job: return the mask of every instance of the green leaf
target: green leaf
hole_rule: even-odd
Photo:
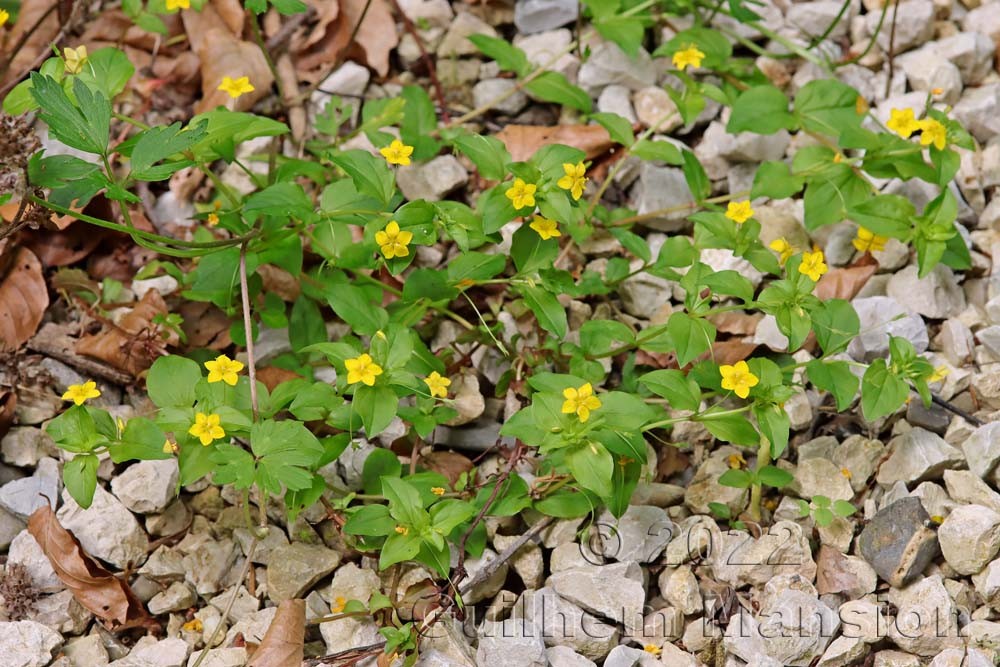
[[[533,68],[524,51],[504,39],[492,37],[481,34],[475,34],[467,37],[481,52],[498,64],[501,70],[513,72],[519,77],[526,77]]]
[[[597,510],[597,501],[589,492],[559,491],[534,502],[533,508],[544,515],[560,518],[569,519],[580,517]]]
[[[650,372],[638,378],[638,382],[644,385],[657,395],[667,399],[673,409],[696,411],[699,407],[701,400],[701,391],[694,379],[675,369],[664,369]]]
[[[313,203],[300,184],[288,182],[279,182],[269,186],[247,197],[243,207],[244,214],[251,220],[256,220],[258,215],[305,220],[311,218],[313,211]]]
[[[405,535],[397,533],[391,533],[382,546],[379,559],[379,568],[383,570],[392,565],[414,559],[420,551],[421,541],[417,535]]]
[[[658,161],[673,165],[680,165],[684,164],[684,158],[677,146],[667,141],[659,140],[640,139],[633,144],[630,150],[631,154],[643,160]]]
[[[327,334],[324,319],[317,303],[304,295],[300,295],[293,304],[289,318],[288,334],[293,351],[300,352],[303,348],[318,342],[323,342],[327,340]]]
[[[614,462],[610,453],[600,442],[590,441],[566,454],[566,464],[573,476],[582,487],[593,492],[599,496],[604,497],[611,495]]]
[[[565,310],[553,294],[540,287],[534,286],[520,286],[520,291],[526,303],[535,316],[539,324],[542,328],[560,338],[565,337],[567,332],[567,318]]]
[[[861,400],[863,413],[866,420],[874,421],[892,413],[902,406],[909,393],[909,386],[888,368],[884,359],[875,359],[866,371],[862,379]]]
[[[282,485],[291,490],[300,490],[310,488],[312,481],[311,468],[326,451],[312,433],[300,422],[292,420],[281,421],[265,420],[252,425],[250,432],[251,449],[258,460],[256,477],[257,483],[261,488],[277,495],[282,492]]]
[[[502,141],[493,136],[467,133],[456,135],[451,141],[456,148],[473,162],[483,177],[492,180],[502,180],[506,174],[506,167],[512,158]]]
[[[382,492],[383,479],[391,477],[398,478],[402,473],[402,466],[397,456],[391,450],[376,448],[366,457],[362,470],[362,487],[367,494],[378,494]]]
[[[390,514],[399,521],[410,526],[417,526],[425,519],[423,506],[419,491],[410,483],[402,479],[390,476],[382,478],[382,494],[389,503]]]
[[[809,380],[818,388],[829,392],[835,396],[838,411],[844,411],[849,407],[857,392],[861,380],[851,371],[850,366],[846,361],[825,361],[817,359],[809,362],[806,367]]]
[[[100,92],[95,92],[78,79],[73,80],[73,89],[79,108],[72,103],[62,86],[52,78],[32,72],[31,77],[32,86],[31,93],[40,107],[39,116],[49,127],[52,136],[66,145],[88,153],[102,155],[106,153],[109,140],[111,109],[109,101]]]
[[[542,240],[541,236],[527,224],[523,224],[514,232],[510,249],[510,255],[519,273],[530,273],[547,266],[551,266],[559,251],[558,242],[554,239]]]
[[[816,337],[825,354],[828,356],[844,350],[850,342],[860,332],[860,320],[854,308],[849,302],[842,299],[828,299],[811,312],[811,316]]]
[[[154,126],[140,133],[131,153],[130,176],[138,180],[147,181],[157,181],[166,179],[175,172],[191,164],[190,160],[182,159],[156,167],[152,166],[171,156],[186,150],[205,135],[204,124],[192,128],[182,129],[181,123],[177,122],[167,126]]]
[[[782,129],[792,130],[797,127],[797,121],[788,109],[788,99],[780,89],[770,85],[756,85],[741,93],[733,105],[731,114],[726,130],[731,133],[750,132],[761,134],[772,134]]]
[[[629,344],[634,343],[635,337],[631,329],[621,322],[610,320],[588,320],[580,327],[580,347],[589,355],[598,355],[606,353],[619,346],[620,343]]]
[[[362,506],[350,514],[343,528],[346,534],[376,537],[388,535],[394,532],[396,521],[391,517],[387,506],[380,504]]]
[[[758,444],[760,437],[746,416],[741,414],[732,414],[715,416],[710,413],[697,420],[718,439],[738,445],[754,445]]]
[[[359,415],[364,426],[366,436],[373,437],[384,430],[396,415],[399,399],[390,387],[376,384],[375,386],[360,385],[355,392],[352,403],[353,410]]]
[[[403,118],[400,124],[400,137],[405,143],[414,147],[412,158],[418,160],[426,159],[436,155],[440,147],[439,142],[433,138],[433,134],[437,128],[437,118],[434,105],[425,89],[420,86],[404,86],[400,94],[406,101]]]
[[[152,421],[142,417],[133,417],[128,420],[119,443],[113,443],[109,448],[109,453],[113,462],[118,463],[134,459],[141,460],[161,460],[171,458],[174,454],[164,451],[164,445],[168,441],[164,431]]]
[[[836,515],[842,517],[852,516],[857,510],[855,506],[849,502],[844,500],[838,499],[833,502],[832,507],[833,510]]]
[[[798,91],[795,101],[795,114],[804,129],[836,137],[843,132],[859,127],[864,114],[859,112],[858,102],[859,94],[855,89],[835,79],[822,79],[809,82]]]
[[[569,82],[564,75],[551,71],[545,71],[539,76],[525,84],[524,89],[530,94],[544,101],[558,103],[578,110],[588,114],[592,108],[591,98],[585,91]]]
[[[150,369],[147,376],[147,386],[150,399],[159,407],[179,407],[186,408],[192,406],[196,401],[195,386],[202,378],[201,369],[196,362],[178,355],[169,355],[157,358]]]
[[[747,489],[753,484],[753,477],[751,473],[747,471],[739,469],[729,469],[722,474],[718,479],[719,484],[727,487]]]
[[[458,289],[448,284],[446,275],[438,269],[420,268],[408,274],[403,286],[403,299],[412,303],[422,299],[432,301],[449,301],[458,295]]]
[[[704,169],[693,152],[686,150],[682,150],[683,163],[682,167],[686,182],[693,196],[697,202],[701,202],[711,194],[711,183]]]
[[[776,403],[759,403],[754,405],[752,411],[757,420],[758,427],[762,435],[767,439],[770,444],[772,458],[778,458],[788,445],[790,423],[790,419],[784,408]]]
[[[767,161],[760,164],[756,172],[751,190],[751,200],[760,197],[768,197],[772,199],[782,199],[790,197],[798,193],[803,187],[804,182],[801,177],[793,175],[787,163]]]
[[[189,126],[194,127],[202,121],[206,122],[206,136],[191,148],[197,161],[207,162],[221,158],[231,162],[237,145],[250,139],[267,136],[277,136],[289,132],[289,128],[283,123],[267,118],[244,112],[231,111],[220,107],[211,111],[196,115],[189,121]]]
[[[330,158],[332,162],[341,168],[350,176],[359,192],[372,196],[384,204],[388,204],[395,193],[395,180],[394,175],[384,159],[375,156],[364,150],[356,149],[333,154]]]
[[[794,476],[790,472],[772,465],[768,465],[761,468],[757,473],[757,477],[760,482],[765,485],[776,488],[781,488],[787,486],[794,480]]]
[[[879,235],[900,239],[907,239],[912,231],[912,221],[915,216],[915,209],[912,203],[903,196],[891,195],[878,195],[850,207],[847,212],[847,216],[862,226]]]
[[[447,271],[449,281],[455,284],[465,280],[471,281],[488,280],[502,273],[506,265],[506,257],[501,254],[488,254],[473,251],[461,254],[448,264]]]
[[[231,484],[237,489],[248,489],[254,484],[256,469],[256,463],[253,455],[240,447],[229,444],[218,444],[210,454],[210,459],[216,466],[213,475],[213,483],[220,485]]]
[[[624,146],[629,147],[633,145],[635,141],[635,137],[632,129],[632,125],[628,120],[617,114],[605,112],[591,114],[591,118],[607,130],[612,140]]]
[[[694,318],[682,312],[674,312],[667,322],[667,331],[676,351],[679,365],[683,367],[690,363],[709,350],[715,339],[716,333],[715,327],[706,320],[699,318]]]
[[[355,329],[357,333],[364,335],[372,335],[377,331],[383,329],[388,323],[388,313],[383,309],[373,304],[363,289],[353,285],[340,283],[333,286],[325,292],[326,299],[338,317]]]
[[[124,90],[134,71],[134,67],[125,53],[117,48],[106,47],[97,50],[88,55],[85,66],[77,78],[94,89],[98,90],[109,99],[113,99]]]
[[[644,24],[639,18],[622,15],[604,17],[594,22],[594,26],[604,38],[615,43],[628,55],[632,58],[637,57],[642,44],[642,40],[645,30]]]
[[[63,465],[63,481],[67,491],[81,508],[86,509],[91,505],[96,488],[99,459],[95,454],[80,454]]]

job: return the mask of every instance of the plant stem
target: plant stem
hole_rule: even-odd
[[[758,479],[751,487],[751,493],[749,511],[751,518],[755,521],[760,522],[762,518],[761,506],[762,494],[762,485]],[[762,436],[758,450],[757,460],[755,469],[757,473],[771,462],[771,454],[770,443],[766,438]]]

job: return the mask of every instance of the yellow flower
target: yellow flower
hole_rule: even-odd
[[[919,125],[914,116],[913,110],[909,108],[903,109],[897,109],[893,108],[890,113],[890,118],[886,124],[887,128],[905,139],[909,138],[913,133],[919,129]]]
[[[7,23],[10,17],[10,15],[8,11],[0,9],[0,28]]]
[[[401,165],[405,166],[410,165],[411,161],[410,157],[414,150],[414,147],[406,145],[402,141],[395,139],[387,146],[380,149],[379,151],[389,164]]]
[[[947,132],[945,126],[937,120],[931,119],[925,119],[918,122],[919,129],[921,130],[920,143],[925,146],[933,144],[939,150],[944,150],[947,144]]]
[[[437,496],[442,496],[444,495],[446,491],[444,487],[432,487],[431,489],[431,493]]]
[[[164,443],[162,450],[164,453],[171,454],[176,454],[179,449],[178,444],[171,442],[168,438]]]
[[[935,368],[934,369],[932,374],[927,378],[927,382],[930,383],[938,382],[942,380],[949,374],[949,370],[947,366],[942,365]]]
[[[63,56],[65,64],[65,71],[69,74],[79,74],[82,70],[87,61],[88,54],[86,46],[80,46],[75,49],[68,47],[64,49]]]
[[[342,613],[346,606],[346,599],[341,596],[337,596],[331,606],[331,611],[336,614]]]
[[[511,187],[506,191],[505,196],[511,200],[515,209],[520,209],[528,206],[535,207],[535,199],[534,194],[538,187],[534,184],[529,184],[519,178],[516,177]]]
[[[450,379],[441,375],[435,370],[423,380],[428,387],[432,397],[446,398],[448,391],[447,389],[452,383]]]
[[[945,519],[943,516],[939,515],[934,515],[930,517],[931,521],[936,524],[941,524],[943,523]]]
[[[731,469],[739,469],[746,465],[746,461],[742,455],[743,454],[735,453],[728,456],[727,459],[728,464]]]
[[[203,446],[209,446],[214,440],[223,438],[226,434],[220,424],[220,415],[213,413],[208,415],[198,412],[195,416],[195,422],[189,429],[188,433],[193,436],[198,438]]]
[[[102,394],[96,387],[95,381],[87,381],[79,385],[70,385],[67,390],[62,396],[62,400],[73,401],[77,406],[81,405],[89,399],[98,397]]]
[[[852,241],[853,246],[860,252],[871,252],[884,250],[888,238],[876,234],[864,227],[859,227],[856,236]]]
[[[219,217],[216,213],[212,212],[207,217],[206,223],[210,226],[214,226],[218,225],[219,221]]]
[[[570,414],[575,413],[581,422],[585,422],[589,419],[591,411],[598,409],[602,404],[600,400],[594,395],[592,385],[588,382],[577,388],[567,388],[563,390],[564,402],[561,409],[562,414]]]
[[[752,217],[754,213],[749,200],[740,202],[729,202],[727,208],[725,215],[728,219],[732,220],[738,224],[741,224]]]
[[[828,271],[828,267],[824,262],[824,254],[820,249],[813,252],[807,252],[803,253],[803,258],[798,270],[802,274],[807,276],[814,281],[818,281],[820,277]]]
[[[586,168],[581,161],[575,165],[568,163],[563,163],[563,167],[565,175],[557,181],[558,187],[570,191],[574,200],[579,200],[582,195],[587,179],[585,175]]]
[[[383,369],[375,363],[369,354],[365,353],[356,358],[345,360],[345,366],[348,372],[347,383],[352,384],[360,382],[368,386],[373,386],[375,382],[376,377],[383,373]]]
[[[779,260],[782,265],[794,254],[795,250],[791,244],[783,237],[773,241],[769,244],[769,248],[779,253]]]
[[[556,237],[560,237],[561,233],[558,229],[558,224],[554,221],[537,215],[529,226],[532,230],[536,231],[543,241]]]
[[[204,628],[203,623],[200,619],[195,618],[183,624],[182,629],[189,632],[202,632]]]
[[[733,391],[739,397],[745,399],[749,394],[750,389],[759,383],[759,378],[750,371],[746,361],[739,361],[733,365],[720,365],[720,372],[722,379],[721,385],[723,389]]]
[[[844,467],[843,466],[840,470],[841,475],[845,478],[849,480],[852,479],[853,476],[851,472],[848,468]]]
[[[393,220],[382,230],[376,232],[375,237],[376,243],[380,246],[380,250],[387,259],[392,259],[396,257],[405,257],[409,255],[408,245],[411,241],[413,237],[412,232],[401,230],[398,223]]]
[[[116,425],[119,436],[123,433],[126,427],[125,421],[119,416],[116,420]]]
[[[226,355],[220,355],[215,360],[205,362],[205,367],[209,371],[207,381],[211,383],[222,381],[231,386],[236,386],[238,379],[238,374],[244,367],[243,363],[231,359]]]
[[[688,45],[685,49],[675,52],[672,56],[672,61],[675,67],[682,71],[686,69],[689,65],[693,67],[699,67],[706,55],[694,45]]]
[[[843,154],[839,152],[837,152],[834,157],[833,160],[834,163],[837,164],[841,163],[843,160]]]
[[[166,0],[166,11],[172,11],[180,9],[190,9],[190,0]]]
[[[646,644],[643,649],[645,652],[657,657],[661,655],[662,650],[659,646],[652,644]]]
[[[406,536],[409,532],[407,527],[402,525],[397,525],[395,528],[395,532],[398,534]]]
[[[254,86],[250,82],[248,77],[244,76],[234,79],[226,75],[217,89],[225,92],[233,99],[239,98],[243,94],[251,92],[255,90]]]

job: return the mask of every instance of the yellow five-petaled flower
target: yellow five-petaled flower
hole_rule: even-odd
[[[360,382],[368,386],[373,386],[375,382],[376,377],[383,373],[383,369],[377,365],[369,354],[365,353],[355,358],[345,360],[345,366],[348,372],[347,380],[348,384],[354,384]]]
[[[180,9],[190,9],[190,0],[166,0],[166,11],[174,11]]]
[[[437,496],[442,496],[446,493],[446,489],[443,487],[432,487],[431,489],[431,493]]]
[[[754,215],[754,211],[751,206],[750,200],[736,202],[729,202],[726,210],[725,217],[739,224],[744,223]]]
[[[569,190],[574,200],[579,200],[583,193],[587,180],[585,175],[586,169],[583,163],[581,162],[574,164],[570,163],[563,163],[564,175],[557,182],[558,187]]]
[[[203,446],[208,446],[215,440],[225,437],[225,433],[220,423],[220,416],[214,413],[210,414],[205,414],[200,412],[195,414],[195,422],[189,429],[188,433],[193,436],[199,439]]]
[[[697,48],[697,46],[688,44],[684,49],[675,52],[672,56],[672,61],[675,67],[682,71],[686,69],[688,66],[697,67],[701,65],[702,60],[706,57],[704,53]]]
[[[227,355],[220,355],[215,360],[207,361],[204,365],[209,372],[207,379],[208,383],[213,383],[221,381],[231,386],[236,386],[238,379],[238,373],[244,368],[244,364],[238,361],[230,359]]]
[[[602,404],[600,400],[594,395],[591,383],[586,383],[577,388],[567,388],[563,390],[563,396],[565,400],[560,411],[564,414],[576,414],[581,422],[585,422],[589,419],[591,412],[600,408]]]
[[[648,644],[644,646],[643,651],[657,657],[661,655],[662,651],[661,647],[654,644]]]
[[[10,13],[6,10],[0,9],[0,28],[7,23],[10,17]]]
[[[913,133],[919,129],[919,124],[915,117],[912,108],[900,109],[893,108],[890,112],[890,117],[886,124],[887,128],[905,139],[909,138]]]
[[[795,252],[794,247],[783,237],[773,241],[769,244],[769,248],[779,253],[779,263],[784,264]]]
[[[164,453],[169,454],[175,454],[180,450],[177,444],[167,439],[164,443],[162,449]]]
[[[535,199],[534,195],[537,189],[537,185],[526,183],[522,178],[515,178],[511,187],[506,190],[505,195],[512,202],[514,209],[520,209],[528,206],[535,207]]]
[[[347,600],[342,596],[337,596],[331,606],[331,611],[336,614],[343,612],[346,606]]]
[[[380,149],[379,151],[389,164],[408,166],[411,162],[410,157],[414,150],[414,146],[408,146],[398,139],[395,139],[387,146]]]
[[[77,406],[81,405],[89,399],[98,397],[102,394],[96,387],[95,381],[87,381],[82,384],[74,385],[70,385],[67,390],[62,396],[62,400],[73,401]]]
[[[931,383],[938,382],[942,380],[949,374],[949,370],[947,366],[941,365],[934,368],[932,374],[928,376],[926,382]]]
[[[720,373],[722,380],[721,385],[723,389],[732,391],[739,397],[745,399],[749,394],[750,389],[759,383],[759,378],[751,372],[746,361],[739,361],[732,365],[720,365]]]
[[[76,48],[65,48],[63,54],[63,58],[65,65],[65,71],[69,74],[79,74],[82,70],[87,61],[88,55],[86,46],[80,46]]]
[[[822,275],[828,271],[828,267],[824,261],[824,254],[820,249],[813,252],[804,252],[803,257],[798,269],[799,273],[807,276],[814,281],[818,281]]]
[[[856,236],[852,241],[853,246],[860,252],[872,252],[884,250],[886,244],[888,240],[886,237],[880,236],[864,227],[859,227]]]
[[[451,380],[435,371],[434,371],[422,381],[427,385],[432,397],[446,398],[448,392],[447,388],[451,385]]]
[[[234,79],[226,75],[217,89],[225,92],[233,99],[239,98],[242,95],[254,91],[255,87],[249,82],[249,77],[245,76],[239,77]]]
[[[944,150],[947,144],[947,131],[944,125],[936,120],[927,118],[917,122],[921,132],[920,139],[921,145],[933,145],[939,150]]]
[[[533,230],[540,236],[542,240],[547,240],[556,237],[560,237],[561,233],[556,222],[550,219],[540,216],[536,216],[529,226]]]
[[[376,242],[380,247],[382,254],[388,259],[392,259],[396,257],[405,257],[409,255],[408,245],[411,241],[414,235],[409,231],[401,230],[398,222],[393,220],[382,230],[376,232],[375,237]]]

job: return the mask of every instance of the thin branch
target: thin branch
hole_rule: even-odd
[[[436,73],[436,67],[433,60],[427,51],[423,40],[409,17],[401,8],[397,0],[391,0],[396,11],[402,20],[406,31],[414,40],[419,50],[421,58],[425,65],[441,111],[441,119],[447,124],[451,120],[447,107],[447,103],[443,88]]]

